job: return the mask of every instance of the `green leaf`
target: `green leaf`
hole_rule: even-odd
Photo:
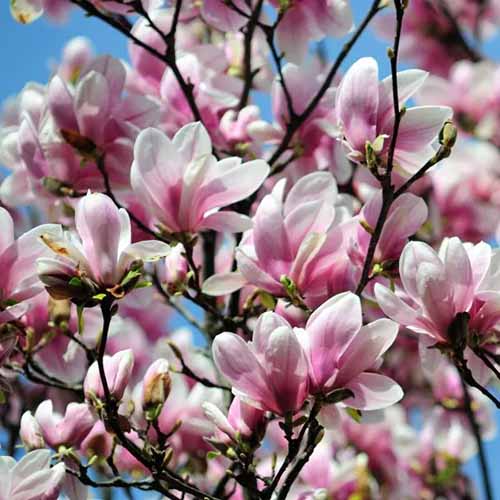
[[[276,301],[275,297],[268,293],[269,292],[262,291],[258,293],[262,304],[266,309],[270,310],[274,310],[274,309],[276,305]]]
[[[347,389],[338,389],[333,391],[326,396],[325,401],[328,404],[334,404],[342,401],[346,399],[354,396],[354,395],[351,390]]]
[[[142,272],[142,270],[130,270],[124,278],[120,284],[123,288],[124,287],[133,280],[141,276]]]
[[[106,294],[104,293],[101,293],[94,295],[92,298],[95,300],[101,301],[105,299],[106,298]]]
[[[148,281],[139,281],[135,286],[136,289],[141,288],[146,288],[152,286],[152,282]]]
[[[212,450],[212,451],[207,452],[207,454],[206,456],[208,460],[212,460],[220,456],[221,454],[221,452]]]
[[[71,286],[78,287],[82,287],[83,284],[82,283],[81,279],[77,277],[72,277],[69,282],[70,287]]]
[[[359,423],[361,422],[362,414],[360,410],[348,407],[346,409],[347,414],[356,422]]]

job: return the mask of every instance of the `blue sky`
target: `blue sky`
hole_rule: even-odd
[[[108,53],[124,59],[128,58],[127,45],[122,36],[116,33],[98,20],[85,18],[81,13],[74,12],[67,24],[55,25],[42,19],[28,26],[17,24],[10,16],[8,2],[4,0],[0,4],[0,31],[2,38],[0,45],[0,59],[3,69],[0,81],[0,103],[9,96],[18,93],[29,80],[45,83],[50,75],[50,62],[59,59],[63,45],[74,36],[83,35],[91,39],[97,53]],[[360,57],[370,55],[377,59],[381,68],[381,73],[384,77],[390,71],[386,55],[386,43],[375,38],[369,31],[361,39],[347,59],[346,66]],[[487,443],[486,448],[488,452],[490,468],[497,498],[500,498],[500,475],[496,474],[497,460],[500,456],[500,439],[493,443]],[[370,4],[369,0],[354,0],[356,18],[359,20]],[[496,40],[484,46],[484,50],[490,57],[498,59],[500,43]],[[477,465],[474,461],[466,467],[468,472],[477,479]],[[341,46],[341,42],[333,42],[327,46],[329,50],[337,52]]]

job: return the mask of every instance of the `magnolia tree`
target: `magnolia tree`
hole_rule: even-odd
[[[94,495],[139,498],[284,500],[453,499],[494,498],[483,441],[494,437],[495,412],[500,402],[493,387],[500,375],[500,253],[491,243],[500,232],[500,67],[482,53],[481,43],[500,25],[499,0],[366,0],[365,17],[354,21],[349,0],[10,0],[13,17],[25,24],[43,15],[59,21],[76,8],[119,31],[129,45],[130,62],[94,53],[87,39],[75,38],[66,45],[60,63],[47,83],[30,83],[4,105],[0,133],[0,162],[10,170],[0,186],[0,305],[1,421],[0,498],[14,500],[86,499]],[[370,54],[339,70],[362,34],[370,28],[387,41],[390,75],[382,75]],[[477,454],[482,472],[477,484],[465,475],[462,465]],[[338,54],[325,53],[323,42],[328,36],[342,40]],[[266,108],[256,91],[270,94],[272,117]],[[399,70],[403,60],[421,69]]]

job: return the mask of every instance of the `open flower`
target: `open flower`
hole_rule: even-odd
[[[334,252],[340,247],[342,236],[334,224],[336,211],[337,187],[333,176],[326,172],[315,172],[301,178],[291,189],[284,200],[285,180],[279,181],[271,193],[264,197],[257,209],[253,219],[254,225],[253,229],[245,234],[236,252],[239,272],[216,275],[204,283],[204,291],[209,294],[218,295],[231,292],[248,283],[281,297],[287,297],[286,282],[290,283],[302,297],[321,294],[326,287],[324,273],[333,266]]]
[[[131,244],[131,233],[130,220],[126,210],[117,208],[110,198],[100,193],[89,194],[81,199],[76,209],[75,223],[81,242],[70,232],[62,233],[61,229],[59,236],[54,237],[48,234],[41,234],[42,241],[56,254],[51,258],[42,258],[37,261],[38,275],[50,294],[55,298],[66,298],[70,297],[85,298],[89,291],[95,293],[106,290],[119,297],[134,287],[140,274],[143,262],[156,260],[168,254],[170,247],[165,243],[158,241],[143,241]]]
[[[314,394],[320,393],[327,394],[336,389],[347,388],[354,394],[344,402],[348,406],[363,410],[381,409],[396,403],[402,398],[403,393],[399,385],[387,376],[375,372],[383,355],[393,343],[398,332],[398,324],[384,318],[363,326],[360,298],[349,291],[335,296],[316,309],[310,317],[303,331],[296,330],[308,358],[309,364],[310,392]]]
[[[423,335],[422,342],[429,346],[435,344],[452,345],[458,340],[454,336],[458,334],[451,326],[458,314],[467,313],[469,318],[467,332],[460,332],[469,343],[473,340],[477,346],[495,350],[498,336],[495,329],[500,320],[500,291],[498,279],[500,255],[496,251],[493,255],[490,246],[483,242],[476,245],[463,244],[457,237],[443,240],[439,253],[423,242],[411,242],[407,244],[401,255],[399,267],[401,286],[394,291],[377,283],[374,289],[377,302],[385,314],[402,325],[415,332]],[[481,381],[487,381],[490,375],[483,364],[470,349],[466,348],[464,354],[474,375]],[[427,349],[423,350],[430,355]]]
[[[216,366],[232,385],[234,393],[243,401],[259,409],[271,411],[281,416],[289,412],[297,412],[302,406],[308,394],[309,381],[307,360],[296,334],[286,320],[271,312],[263,314],[256,323],[252,342],[246,342],[236,334],[227,332],[221,333],[215,338],[212,348]]]
[[[44,400],[38,407],[34,416],[44,440],[47,445],[56,450],[62,445],[69,447],[74,446],[79,446],[94,425],[94,418],[87,404],[83,403],[69,403],[63,416],[53,411],[53,405],[51,400]]]
[[[218,210],[246,198],[256,191],[267,177],[269,170],[268,166],[262,159],[241,164],[241,158],[233,157],[217,161],[212,154],[212,145],[206,129],[199,123],[192,123],[183,127],[171,140],[160,130],[149,128],[140,133],[135,144],[134,157],[131,172],[131,183],[137,197],[157,218],[167,231],[174,233],[186,232],[193,233],[205,229],[213,229],[218,231],[239,232],[249,229],[252,224],[247,217],[232,211]]]
[[[336,97],[335,113],[337,117],[338,135],[350,150],[349,157],[354,161],[365,164],[368,144],[379,160],[386,161],[391,141],[395,119],[392,92],[392,77],[390,76],[379,82],[378,63],[372,58],[367,57],[358,60],[347,72],[340,83]],[[402,117],[394,154],[395,167],[403,173],[413,173],[429,159],[433,157],[435,152],[432,143],[436,140],[445,121],[452,117],[452,108],[440,106],[421,106],[406,109]],[[426,72],[419,70],[408,70],[398,73],[399,106],[401,106],[421,87],[427,76]]]
[[[103,362],[106,379],[110,393],[118,402],[122,397],[130,379],[134,363],[134,356],[131,349],[116,352],[113,356],[104,356]],[[87,373],[84,383],[84,391],[87,398],[96,397],[104,401],[105,397],[103,385],[100,375],[97,360],[90,367]]]

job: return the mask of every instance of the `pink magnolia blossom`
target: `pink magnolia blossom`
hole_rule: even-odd
[[[110,288],[119,284],[133,266],[139,262],[156,260],[168,254],[170,249],[168,245],[159,241],[144,241],[131,244],[131,231],[128,213],[123,209],[118,209],[108,196],[100,193],[90,193],[81,199],[76,209],[75,223],[81,242],[72,233],[60,231],[55,237],[42,233],[42,241],[55,252],[55,257],[38,259],[37,266],[40,279],[46,286],[49,293],[58,298],[70,297],[79,291],[70,283],[71,278],[91,279],[96,288]]]
[[[177,60],[178,67],[185,81],[189,81],[193,89],[193,96],[195,100],[202,120],[214,143],[218,147],[227,147],[223,136],[219,130],[220,120],[225,111],[236,106],[243,87],[242,80],[231,75],[229,63],[224,48],[213,45],[202,45],[191,51],[183,54]],[[160,125],[169,135],[173,135],[182,127],[197,119],[178,81],[178,76],[168,67],[162,77],[159,90],[162,116],[160,120]]]
[[[263,198],[256,211],[253,221],[254,228],[245,234],[235,254],[238,264],[238,273],[227,273],[214,276],[204,283],[204,292],[215,295],[231,292],[245,284],[251,284],[279,297],[287,296],[286,286],[282,283],[284,278],[290,279],[304,298],[322,293],[325,287],[324,273],[333,264],[334,254],[341,244],[342,236],[335,226],[337,188],[334,178],[328,172],[316,172],[303,177],[294,184],[284,201],[285,180],[278,182],[271,193]]]
[[[183,289],[187,286],[189,270],[189,266],[186,258],[183,254],[184,250],[182,245],[175,245],[172,249],[169,255],[164,260],[164,270],[162,283],[164,283],[168,292],[172,294],[183,291]]]
[[[121,62],[108,56],[95,58],[84,70],[73,88],[56,75],[50,81],[47,92],[47,102],[49,113],[39,132],[39,140],[49,165],[49,172],[44,174],[68,183],[77,189],[83,188],[71,182],[71,176],[79,175],[77,166],[82,160],[88,163],[85,170],[88,183],[92,181],[92,174],[98,178],[99,174],[93,165],[97,155],[104,153],[107,170],[111,180],[122,186],[128,184],[128,168],[132,161],[133,142],[141,128],[157,124],[158,108],[157,103],[146,97],[131,94],[122,97],[126,75],[125,68]],[[93,184],[88,185],[84,187],[93,187]]]
[[[393,291],[380,284],[376,284],[374,289],[377,302],[386,315],[414,332],[427,336],[422,339],[426,346],[438,343],[454,343],[449,328],[458,313],[468,313],[470,317],[469,330],[477,335],[479,344],[488,348],[492,331],[500,320],[500,294],[497,281],[498,271],[498,257],[485,242],[474,245],[463,244],[457,237],[444,239],[438,254],[427,244],[420,242],[409,242],[401,254],[399,269],[401,288]],[[465,353],[471,369],[479,379],[484,381],[488,376],[482,363],[468,347]]]
[[[87,404],[83,403],[69,403],[66,409],[64,416],[53,411],[53,404],[51,400],[44,400],[38,407],[34,415],[36,421],[45,442],[48,446],[56,450],[62,445],[69,447],[74,446],[79,446],[94,425],[94,418]]]
[[[427,206],[423,199],[409,193],[404,193],[396,199],[390,208],[376,248],[373,263],[388,264],[397,261],[409,237],[416,233],[427,219],[428,211]],[[359,260],[361,267],[364,262],[371,238],[371,234],[374,230],[382,207],[382,193],[379,189],[367,202],[363,207],[358,217],[359,224],[356,229],[356,243],[352,253],[359,253]]]
[[[59,463],[50,468],[51,454],[49,450],[35,450],[26,454],[17,464],[14,458],[7,456],[0,456],[0,475],[2,479],[2,486],[0,490],[0,500],[57,500],[62,489],[63,483],[65,476],[65,467],[63,463]]]
[[[200,383],[190,386],[187,381],[187,377],[180,375],[172,374],[172,383],[169,398],[163,407],[158,419],[158,424],[161,431],[167,435],[180,421],[182,425],[172,438],[170,442],[177,455],[192,454],[203,457],[210,447],[205,438],[213,434],[215,425],[204,415],[202,404],[206,402],[211,402],[217,406],[222,407],[223,403],[223,395],[221,389],[209,388]]]
[[[458,142],[454,149],[452,155],[430,173],[429,177],[432,183],[432,189],[430,201],[432,229],[434,238],[457,236],[465,241],[476,242],[489,239],[497,232],[499,225],[498,215],[500,204],[500,154],[495,146],[486,142],[475,142]],[[473,164],[474,168],[469,167]]]
[[[463,132],[500,145],[500,134],[497,129],[500,122],[500,92],[498,88],[500,81],[500,66],[490,61],[483,61],[475,63],[464,60],[456,63],[452,66],[447,78],[431,75],[416,95],[417,103],[425,105],[447,105],[453,108],[457,124]]]
[[[348,406],[364,410],[373,410],[392,405],[401,399],[403,395],[401,388],[391,379],[374,371],[381,362],[382,356],[394,342],[398,331],[398,325],[390,320],[382,319],[362,326],[362,315],[360,299],[350,291],[333,297],[315,310],[308,320],[305,327],[298,335],[308,359],[309,365],[310,393],[315,394],[319,393],[326,394],[338,388],[346,388],[351,390],[354,396],[344,401]]]
[[[146,129],[140,133],[135,145],[134,160],[131,171],[131,184],[137,196],[151,211],[166,230],[172,233],[189,232],[194,233],[203,229],[212,229],[220,231],[240,232],[250,227],[250,220],[244,216],[233,211],[217,210],[246,198],[259,188],[269,172],[269,167],[263,160],[257,160],[241,164],[241,158],[226,158],[218,162],[212,154],[212,147],[210,139],[204,127],[199,122],[184,126],[171,140],[157,129]]]
[[[71,7],[71,3],[66,0],[12,0],[10,3],[10,11],[15,20],[23,24],[28,24],[33,22],[45,14],[52,19],[56,21],[63,21],[67,16],[67,14]]]
[[[377,62],[372,58],[367,57],[358,60],[348,71],[343,78],[337,90],[335,112],[337,118],[338,136],[350,151],[348,155],[351,160],[361,163],[366,163],[366,145],[370,143],[378,157],[385,161],[390,145],[394,121],[394,112],[392,96],[392,77],[390,76],[379,82]],[[429,159],[433,157],[435,152],[432,144],[436,139],[445,121],[451,117],[452,109],[442,106],[420,106],[406,109],[401,121],[394,156],[397,170],[412,174]],[[401,106],[419,89],[428,74],[420,70],[408,70],[398,73],[399,102]]]
[[[107,383],[111,396],[117,400],[120,401],[129,382],[134,363],[134,356],[131,348],[123,351],[118,352],[112,356],[104,356],[103,361],[105,374]],[[101,400],[105,399],[103,384],[100,375],[97,360],[90,367],[85,378],[84,385],[84,390],[85,396],[89,399],[96,397]]]
[[[219,370],[230,382],[236,395],[245,402],[260,409],[271,411],[280,415],[284,415],[289,412],[295,413],[301,408],[308,394],[309,383],[307,359],[296,334],[286,320],[269,311],[260,317],[255,327],[252,342],[246,342],[236,334],[225,332],[220,334],[215,338],[212,349],[215,363]]]
[[[353,28],[353,19],[349,0],[303,0],[299,2],[287,2],[284,11],[283,20],[278,24],[277,35],[281,50],[285,53],[286,58],[292,62],[301,62],[307,53],[309,42],[321,40],[326,36],[342,37]],[[281,7],[279,0],[270,0],[273,5]]]

